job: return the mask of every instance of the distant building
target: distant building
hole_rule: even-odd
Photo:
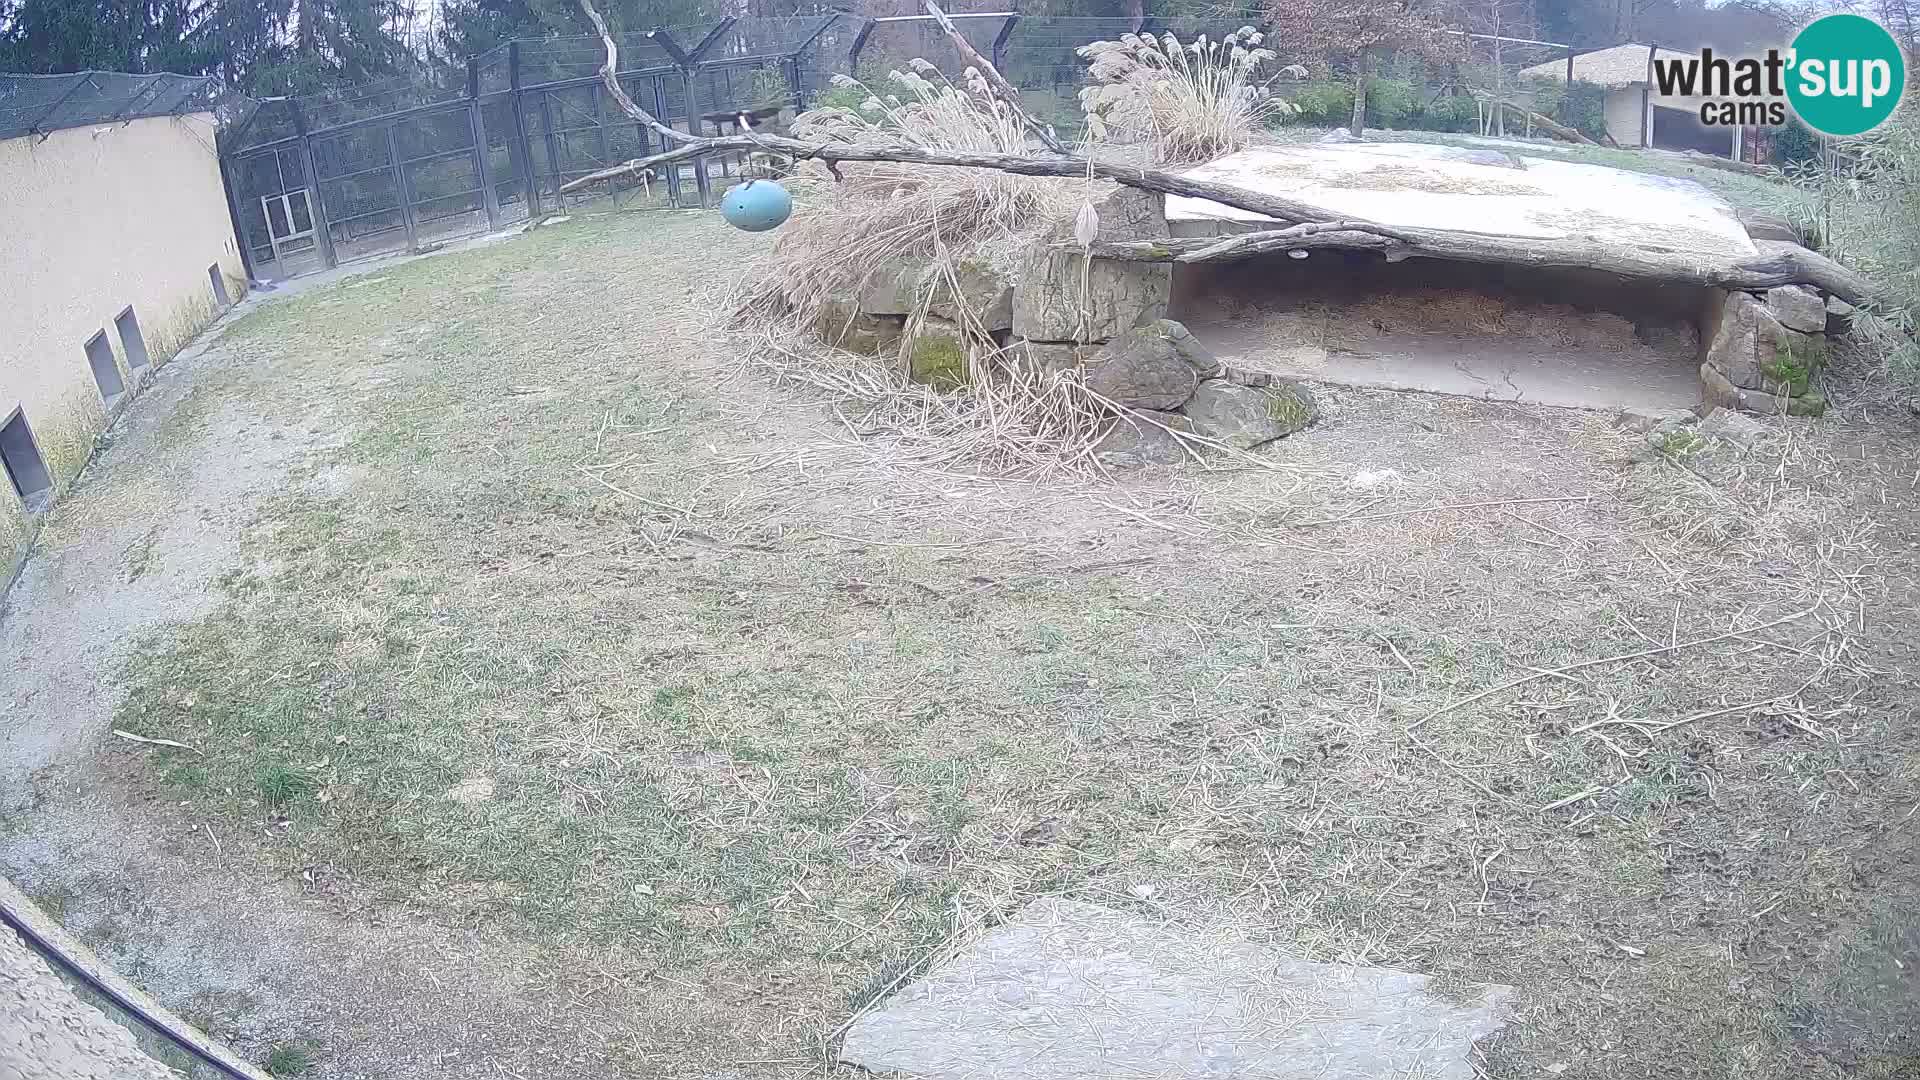
[[[37,529],[38,516],[81,470],[99,434],[160,365],[244,291],[247,280],[233,231],[215,147],[214,81],[170,75],[79,74],[48,76],[0,76],[0,268],[9,284],[0,309],[0,456],[7,482],[0,491],[0,558],[10,579]]]
[[[1699,107],[1716,97],[1662,97],[1653,82],[1653,59],[1697,59],[1698,55],[1635,42],[1575,55],[1572,61],[1573,80],[1601,86],[1605,92],[1603,110],[1606,133],[1618,146],[1689,150],[1739,159],[1744,131],[1738,126],[1711,126],[1700,123]],[[1561,58],[1521,70],[1521,77],[1566,81],[1569,63]]]

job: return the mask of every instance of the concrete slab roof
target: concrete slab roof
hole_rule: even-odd
[[[1501,150],[1416,143],[1362,143],[1254,147],[1188,171],[1186,175],[1296,199],[1333,211],[1389,225],[1434,228],[1522,238],[1584,238],[1634,247],[1659,247],[1716,257],[1753,255],[1757,251],[1728,203],[1697,183],[1600,166],[1510,153]],[[1261,216],[1201,199],[1170,196],[1166,213],[1177,234],[1205,233],[1208,223],[1261,222]]]

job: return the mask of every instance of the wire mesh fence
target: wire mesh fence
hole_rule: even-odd
[[[218,79],[170,74],[135,75],[90,71],[57,75],[0,75],[0,139],[32,134],[43,135],[61,129],[97,123],[129,121],[148,117],[214,111],[223,96]]]
[[[225,115],[220,146],[236,223],[253,273],[280,278],[387,251],[413,250],[566,207],[577,199],[611,193],[632,208],[709,205],[716,187],[753,168],[747,154],[715,154],[597,183],[587,195],[562,191],[568,183],[668,148],[658,134],[624,114],[598,77],[606,52],[598,36],[513,40],[433,79],[397,79],[310,96],[249,102]],[[859,96],[836,92],[833,77],[847,73],[881,90],[888,72],[921,57],[956,81],[966,64],[937,22],[926,16],[866,17],[827,13],[807,16],[725,18],[709,26],[682,26],[616,35],[618,81],[631,98],[674,130],[710,135],[779,123],[814,104],[858,104]],[[1227,35],[1247,22],[1229,15],[1171,20],[1024,16],[1004,12],[954,16],[959,32],[1019,88],[1026,108],[1070,136],[1085,125],[1077,95],[1088,79],[1083,46],[1135,32],[1172,33],[1183,42]],[[1485,122],[1484,90],[1466,90],[1460,68],[1423,70],[1415,60],[1387,58],[1368,80],[1368,120],[1377,126],[1447,125],[1467,131]],[[1312,58],[1310,77],[1289,90],[1302,123],[1344,123],[1352,105],[1351,65],[1338,57]],[[1561,90],[1547,97],[1514,86],[1510,95],[1543,115],[1598,111],[1598,102]],[[54,97],[36,87],[0,101],[0,125],[45,112]],[[146,99],[160,107],[172,99],[156,92]]]
[[[396,250],[414,250],[564,207],[577,198],[561,189],[584,176],[667,149],[658,134],[623,114],[598,76],[606,54],[599,37],[519,39],[472,59],[463,71],[442,79],[395,79],[317,95],[246,102],[221,132],[222,157],[236,223],[252,272],[265,277],[286,277]],[[847,16],[829,15],[724,19],[709,27],[677,27],[616,35],[617,78],[627,94],[666,124],[690,134],[737,130],[744,112],[755,122],[803,108],[846,63],[851,40]],[[721,154],[620,179],[608,185],[635,207],[704,205],[711,200],[713,178],[730,179],[746,167],[745,156]]]

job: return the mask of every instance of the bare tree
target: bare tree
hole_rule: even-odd
[[[1510,37],[1533,37],[1537,30],[1534,0],[1458,0],[1447,10],[1450,19],[1472,33],[1485,35],[1489,40],[1492,62],[1492,92],[1495,103],[1493,114],[1494,134],[1505,136],[1505,102],[1508,91],[1505,67],[1506,43],[1503,39]]]
[[[1354,102],[1349,131],[1357,138],[1363,130],[1367,79],[1375,53],[1387,50],[1408,52],[1436,61],[1456,60],[1464,56],[1464,38],[1448,31],[1454,29],[1424,0],[1269,0],[1269,14],[1277,25],[1284,26],[1296,49],[1329,57],[1347,57],[1352,62]]]

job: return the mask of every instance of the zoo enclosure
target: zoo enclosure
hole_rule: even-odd
[[[221,129],[220,149],[229,202],[250,274],[284,278],[395,251],[417,251],[548,213],[611,190],[631,207],[709,206],[715,180],[735,177],[747,165],[741,153],[714,154],[617,180],[589,194],[566,194],[561,187],[591,173],[666,149],[657,134],[623,114],[598,77],[605,49],[598,37],[518,39],[465,62],[464,78],[441,84],[401,78],[308,97],[243,100]],[[699,134],[731,130],[742,112],[759,117],[806,108],[831,92],[833,75],[850,74],[870,80],[919,56],[955,78],[964,65],[952,43],[929,15],[869,18],[828,11],[813,16],[724,18],[705,30],[683,27],[617,35],[619,83],[636,102],[674,129]],[[1010,10],[952,15],[960,32],[1020,89],[1029,111],[1066,132],[1083,126],[1076,92],[1087,83],[1080,46],[1130,33],[1172,33],[1185,43],[1203,33],[1218,39],[1243,24],[1238,19],[1026,17]]]
[[[97,123],[122,123],[147,117],[177,115],[214,110],[223,93],[217,78],[210,76],[187,76],[165,73],[142,75],[88,71],[55,75],[0,75],[0,140],[31,134],[43,138],[52,131]]]
[[[221,163],[231,210],[251,275],[284,278],[395,251],[419,251],[563,208],[579,197],[560,191],[566,183],[606,167],[663,150],[658,135],[623,115],[598,77],[605,53],[599,37],[515,40],[465,62],[463,83],[446,86],[402,78],[321,95],[251,101],[220,132]],[[674,129],[699,134],[730,126],[739,113],[770,107],[803,108],[830,72],[818,61],[840,15],[785,18],[726,18],[698,36],[672,28],[618,35],[618,82],[634,100]],[[676,207],[710,203],[713,177],[734,175],[744,162],[734,155],[706,157],[612,184],[642,205]]]

